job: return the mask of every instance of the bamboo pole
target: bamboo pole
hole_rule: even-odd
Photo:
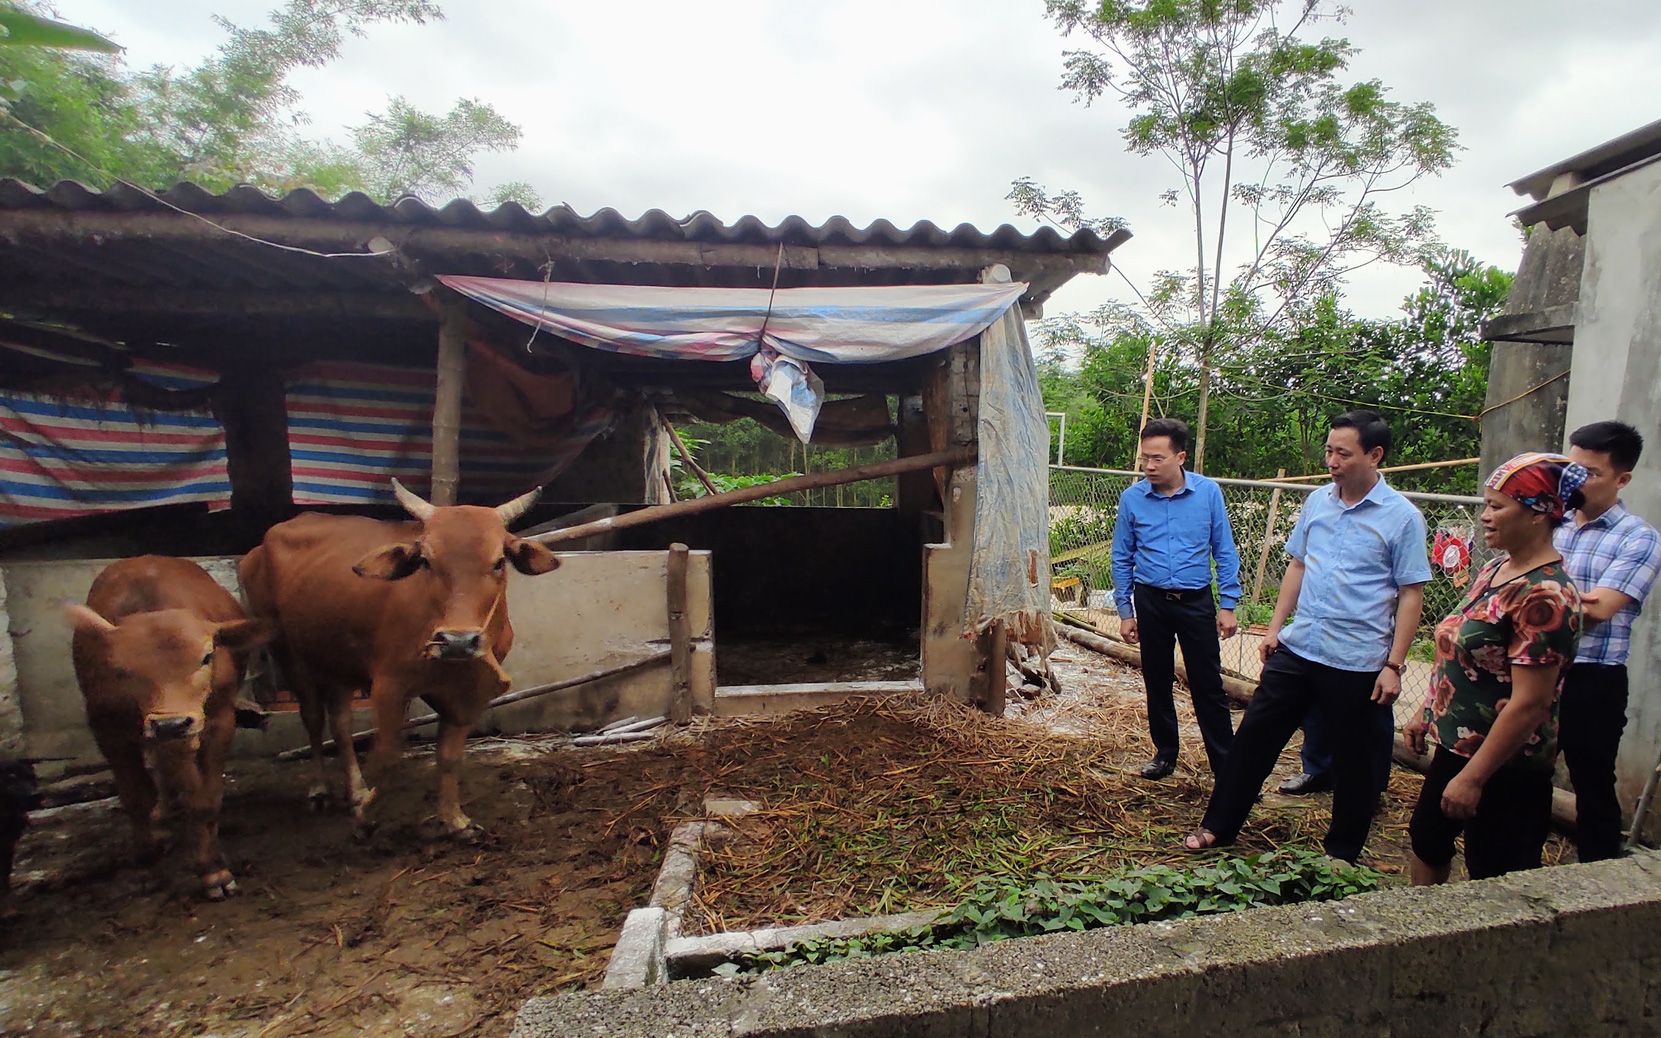
[[[459,482],[459,452],[460,416],[466,373],[466,312],[464,299],[446,291],[441,301],[441,314],[432,433],[432,463],[431,502],[441,507],[456,504]]]
[[[1265,529],[1252,587],[1249,603],[1255,605],[1259,597],[1266,574],[1266,567],[1272,544],[1272,536],[1280,502],[1282,490],[1277,486],[1272,492]],[[1283,481],[1285,474],[1285,468],[1279,468],[1275,481]]]
[[[685,464],[703,486],[709,494],[713,495],[719,493],[707,472],[696,462],[672,423],[667,418],[663,418],[662,423],[668,434],[674,446]]]
[[[1480,457],[1468,458],[1398,466],[1382,467],[1377,471],[1384,473],[1408,472],[1467,465],[1480,463]],[[1325,479],[1330,478],[1330,473],[1326,472],[1282,477],[1276,476],[1277,480],[1285,482]]]
[[[976,458],[977,450],[971,445],[921,455],[911,456],[853,468],[820,472],[783,479],[713,495],[661,505],[650,506],[632,512],[534,536],[528,539],[551,545],[670,518],[699,513],[780,494],[786,494],[814,488],[838,485],[941,466],[955,466],[970,463]]]
[[[1157,351],[1157,340],[1150,337],[1148,351],[1148,362],[1145,374],[1145,387],[1140,422],[1135,432],[1138,438],[1136,451],[1129,467],[1133,469],[1139,468],[1139,439],[1141,431],[1148,424],[1151,406],[1152,389]]]

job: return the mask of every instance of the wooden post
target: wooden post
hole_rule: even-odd
[[[1149,420],[1157,349],[1157,340],[1150,337],[1148,351],[1148,361],[1145,373],[1145,387],[1140,422],[1134,434],[1139,438],[1142,428],[1146,426]],[[1139,439],[1128,468],[1135,469],[1140,468]]]
[[[229,365],[223,372],[214,399],[214,411],[226,431],[227,476],[231,485],[231,512],[237,538],[250,548],[261,540],[267,528],[292,516],[292,476],[284,381],[280,370],[266,355]]]
[[[914,456],[928,453],[931,447],[923,400],[919,394],[899,396],[896,436],[897,455],[901,457]],[[900,512],[915,521],[925,512],[937,510],[942,506],[932,473],[925,471],[901,475],[896,482],[896,506]]]
[[[970,681],[969,698],[971,703],[989,714],[1000,717],[1005,710],[1007,689],[1007,629],[1002,621],[997,621],[983,634],[976,639],[976,659]]]
[[[1248,603],[1253,605],[1257,603],[1265,579],[1267,562],[1272,546],[1272,537],[1277,516],[1282,490],[1278,487],[1273,490],[1267,516],[1266,524],[1251,592]],[[1284,478],[1286,470],[1280,467],[1276,476],[1277,481]]]
[[[686,544],[677,542],[670,545],[666,564],[668,621],[672,657],[671,661],[673,686],[669,717],[678,724],[690,721],[692,710],[690,683],[691,634],[688,607],[688,585],[689,549]]]
[[[444,506],[456,504],[459,482],[459,445],[461,408],[466,376],[466,307],[463,298],[445,290],[442,297],[432,441],[432,483],[430,500],[435,505]]]

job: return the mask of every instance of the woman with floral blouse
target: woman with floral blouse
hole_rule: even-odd
[[[1407,742],[1422,754],[1428,740],[1437,747],[1410,825],[1412,882],[1418,886],[1448,881],[1457,836],[1464,832],[1466,869],[1473,880],[1539,866],[1549,827],[1556,745],[1557,699],[1568,664],[1573,660],[1581,622],[1580,598],[1552,541],[1552,531],[1580,501],[1586,470],[1561,455],[1530,453],[1506,461],[1486,481],[1481,519],[1486,544],[1503,553],[1482,568],[1462,602],[1436,627],[1436,662],[1431,693],[1421,719],[1406,727]]]

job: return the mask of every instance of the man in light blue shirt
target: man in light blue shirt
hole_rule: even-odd
[[[1156,755],[1140,770],[1144,779],[1161,780],[1173,772],[1179,751],[1179,728],[1173,695],[1175,644],[1181,644],[1196,717],[1213,774],[1220,774],[1235,733],[1222,680],[1219,639],[1232,637],[1238,628],[1234,612],[1241,591],[1238,578],[1239,562],[1221,492],[1216,482],[1184,470],[1189,427],[1179,420],[1163,418],[1149,422],[1140,433],[1141,467],[1146,478],[1133,484],[1120,497],[1112,549],[1112,577],[1122,640],[1140,645],[1150,732]],[[1218,590],[1215,601],[1211,589],[1214,560]]]
[[[1233,843],[1283,749],[1311,709],[1316,709],[1333,748],[1335,785],[1332,818],[1324,843],[1327,854],[1354,863],[1365,843],[1380,793],[1370,752],[1377,704],[1392,705],[1400,692],[1402,669],[1421,616],[1424,585],[1430,578],[1425,521],[1412,504],[1385,484],[1378,470],[1392,442],[1388,425],[1372,411],[1352,411],[1333,419],[1325,453],[1333,483],[1310,494],[1286,547],[1293,560],[1282,583],[1272,621],[1260,649],[1265,661],[1258,688],[1243,718],[1225,768],[1215,786],[1202,825],[1183,842],[1192,851]]]

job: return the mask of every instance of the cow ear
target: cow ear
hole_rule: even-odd
[[[527,575],[535,575],[547,573],[559,567],[560,561],[549,548],[539,542],[509,536],[506,542],[505,551],[506,555],[518,571]]]
[[[236,653],[246,652],[271,641],[277,633],[274,625],[267,620],[255,618],[221,624],[216,630],[214,636],[215,644]]]
[[[418,542],[413,544],[394,544],[370,553],[353,566],[353,571],[361,577],[391,581],[400,580],[414,573],[424,562],[421,546]]]
[[[85,606],[74,602],[65,602],[62,607],[65,615],[74,630],[98,634],[106,634],[115,630],[116,626],[96,612]]]

